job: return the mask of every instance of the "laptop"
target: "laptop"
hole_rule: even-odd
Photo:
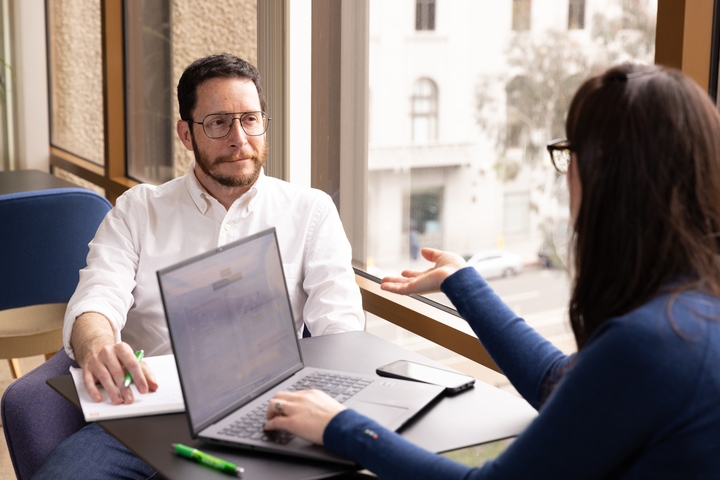
[[[275,230],[272,228],[158,271],[158,279],[192,437],[214,443],[352,465],[350,459],[286,433],[266,434],[262,429],[268,403],[277,391],[319,388],[327,392],[346,405],[372,418],[390,430],[397,430],[442,393],[442,386],[308,367],[304,365],[294,321]]]

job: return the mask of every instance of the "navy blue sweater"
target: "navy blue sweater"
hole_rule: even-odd
[[[660,296],[628,314],[606,321],[593,335],[579,354],[566,356],[539,335],[505,305],[473,268],[465,268],[446,279],[441,287],[479,337],[491,356],[523,397],[540,412],[538,416],[498,458],[475,470],[421,449],[352,410],[343,411],[330,422],[324,434],[324,446],[348,456],[383,479],[466,479],[505,478],[591,479],[596,478],[669,479],[720,478],[720,299],[695,292]]]

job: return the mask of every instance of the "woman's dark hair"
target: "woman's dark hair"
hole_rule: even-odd
[[[256,68],[250,63],[231,54],[224,53],[209,56],[196,60],[185,69],[178,83],[177,90],[180,118],[184,120],[192,120],[192,114],[197,104],[197,89],[203,82],[215,78],[242,78],[250,80],[255,84],[258,94],[262,110],[267,112],[267,107],[260,81],[260,75]]]
[[[588,339],[604,321],[631,311],[659,294],[695,289],[720,297],[720,115],[707,94],[688,77],[679,71],[660,67],[625,64],[589,79],[580,87],[571,104],[566,124],[567,138],[577,158],[576,166],[581,185],[581,205],[575,222],[574,243],[575,277],[569,312],[578,347],[582,348]]]

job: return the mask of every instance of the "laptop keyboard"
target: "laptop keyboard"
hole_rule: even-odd
[[[323,391],[340,402],[344,402],[370,384],[371,380],[347,375],[319,372],[315,372],[305,377],[289,387],[287,391],[294,391],[314,389]],[[233,437],[260,440],[282,444],[286,444],[294,438],[293,434],[283,431],[276,431],[268,432],[263,429],[266,419],[266,413],[269,401],[257,407],[218,433]]]

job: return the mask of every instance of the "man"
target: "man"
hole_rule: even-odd
[[[254,66],[232,55],[222,54],[199,59],[186,68],[178,84],[178,99],[181,119],[175,129],[184,146],[194,153],[195,160],[190,173],[160,186],[140,185],[123,194],[101,225],[89,248],[88,266],[81,272],[78,286],[68,305],[63,333],[66,352],[82,366],[85,386],[95,401],[103,399],[96,385],[101,384],[114,404],[133,402],[132,390],[123,386],[125,373],[129,371],[139,392],[154,391],[162,381],[134,357],[134,350],[144,349],[147,356],[171,352],[155,271],[272,226],[276,228],[298,334],[306,327],[313,336],[362,329],[364,321],[360,294],[350,264],[351,250],[332,200],[320,191],[295,186],[263,175],[267,150],[266,133],[269,120],[258,73]],[[126,478],[146,478],[155,473],[93,424],[69,438],[53,451],[39,471],[48,479],[64,472],[77,478],[77,469],[100,458]],[[93,479],[104,475],[94,467]],[[105,475],[113,477],[110,466]]]

